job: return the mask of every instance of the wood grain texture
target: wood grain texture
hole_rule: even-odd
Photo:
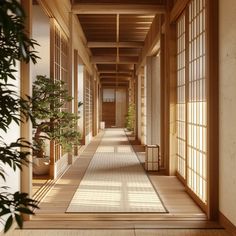
[[[25,222],[25,228],[35,228],[67,229],[90,228],[115,228],[119,229],[142,228],[204,228],[220,228],[216,223],[207,221],[206,215],[201,210],[194,202],[185,191],[184,186],[180,183],[176,177],[163,176],[152,173],[147,174],[154,187],[158,192],[169,212],[168,214],[113,214],[109,213],[105,214],[70,214],[65,212],[88,166],[93,155],[100,143],[103,133],[99,133],[85,149],[76,161],[60,179],[59,179],[40,204],[40,209],[36,211],[36,215],[32,217],[31,221]],[[136,146],[134,150],[136,151],[140,160],[142,160],[145,154],[141,146]]]
[[[120,230],[108,229],[97,229],[93,230],[90,229],[86,230],[16,230],[6,235],[9,236],[144,236],[142,235],[149,236],[229,236],[229,234],[224,230],[195,230],[197,229],[189,230],[180,230],[176,229],[170,230],[171,229],[156,230],[150,229],[152,230],[146,229],[130,229],[126,230],[124,229]]]
[[[115,126],[116,122],[115,119],[116,121],[116,103],[114,102],[103,102],[102,105],[102,121],[104,121],[106,127],[110,127]]]

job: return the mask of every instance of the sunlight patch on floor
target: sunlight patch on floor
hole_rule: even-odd
[[[166,211],[145,172],[139,162],[131,146],[129,145],[120,145],[120,140],[128,141],[126,136],[123,130],[106,130],[106,131],[100,144],[90,163],[88,168],[66,212],[129,212],[166,212]],[[110,139],[114,134],[117,140]],[[109,144],[105,141],[109,136]]]

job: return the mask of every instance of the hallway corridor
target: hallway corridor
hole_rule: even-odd
[[[0,0],[0,45],[0,63],[1,71],[0,98],[1,102],[0,115],[0,175],[1,181],[0,204],[1,232],[12,231],[14,236],[80,235],[99,236],[129,235],[133,236],[182,235],[223,235],[226,231],[236,236],[236,128],[235,124],[236,116],[236,81],[235,76],[236,56],[236,1],[209,0]]]

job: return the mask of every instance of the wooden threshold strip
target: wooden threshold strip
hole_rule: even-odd
[[[174,220],[174,221],[169,220],[163,221],[66,221],[68,220],[61,221],[48,220],[44,221],[39,221],[25,222],[24,229],[187,229],[222,229],[217,223],[209,221],[178,221]]]

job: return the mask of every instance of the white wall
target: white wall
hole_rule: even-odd
[[[147,98],[146,102],[147,110],[147,144],[156,144],[160,145],[160,111],[160,78],[160,57],[158,56],[156,57],[148,57],[147,60],[147,68],[146,72],[147,78],[146,85],[147,83]]]
[[[10,187],[7,191],[13,193],[20,190],[20,170],[18,169],[15,171],[7,165],[6,166],[2,166],[2,163],[0,163],[1,167],[2,167],[3,167],[6,174],[5,176],[6,178],[6,183],[1,177],[0,180],[0,187],[5,186]],[[2,131],[0,131],[0,135],[5,143],[10,144],[11,142],[15,142],[20,136],[20,126],[13,122],[10,126],[6,133]],[[20,88],[20,63],[17,63],[16,69],[17,71],[14,76],[18,79],[14,81],[9,80],[10,85],[11,83],[15,85],[16,86],[14,90],[19,94]],[[4,225],[0,224],[0,232],[3,230],[3,226]],[[6,190],[1,189],[0,191],[4,191]]]
[[[35,48],[38,52],[38,56],[42,59],[38,60],[38,61],[36,65],[32,67],[32,73],[33,81],[37,74],[38,75],[45,75],[49,77],[50,73],[50,30],[49,19],[45,14],[39,5],[33,5],[32,24],[32,38],[36,40],[40,45]]]
[[[41,58],[37,60],[37,64],[31,66],[31,71],[32,81],[35,81],[36,76],[39,75],[50,77],[50,28],[49,19],[43,11],[40,5],[33,5],[32,12],[32,38],[36,40],[39,45],[34,48],[38,52],[38,56]],[[50,154],[50,142],[46,140],[46,155],[49,156]]]
[[[220,48],[219,53],[220,53],[219,64],[219,82],[220,88],[219,92],[220,112],[220,125],[219,132],[220,144],[219,148],[220,160],[220,211],[236,226],[236,4],[235,0],[220,0],[219,13],[220,26],[219,29],[219,37],[220,41],[219,44]]]

